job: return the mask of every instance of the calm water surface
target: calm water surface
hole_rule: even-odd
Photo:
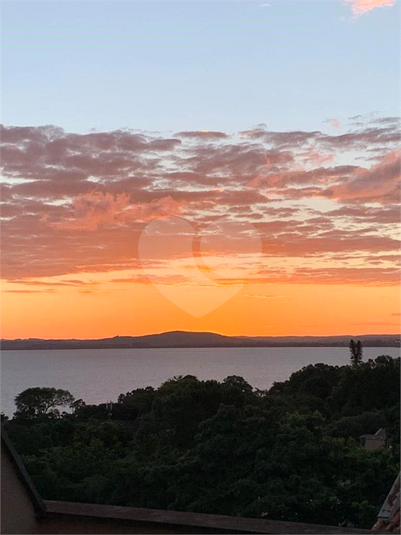
[[[267,390],[274,382],[288,379],[291,374],[306,365],[321,362],[332,365],[343,365],[349,363],[349,348],[303,348],[217,348],[165,349],[113,349],[2,351],[1,356],[1,410],[11,416],[15,409],[14,397],[28,387],[53,387],[69,390],[77,399],[82,398],[87,404],[99,404],[110,400],[115,401],[120,393],[125,393],[134,389],[149,386],[158,387],[165,381],[178,375],[194,375],[202,380],[209,379],[221,380],[230,375],[240,375],[254,387]],[[386,354],[394,357],[399,356],[399,348],[364,348],[364,360]]]

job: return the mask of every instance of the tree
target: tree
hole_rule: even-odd
[[[75,399],[69,391],[65,390],[46,387],[36,387],[32,388],[28,388],[15,397],[15,401],[17,409],[15,413],[15,417],[32,418],[43,415],[51,415],[58,416],[59,412],[56,407],[68,406],[69,407],[73,404]]]
[[[356,366],[362,362],[362,353],[363,353],[361,341],[359,339],[356,343],[353,339],[351,339],[349,348],[350,348],[351,357],[350,357],[352,365]]]

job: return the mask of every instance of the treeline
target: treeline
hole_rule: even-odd
[[[222,381],[199,381],[194,376],[175,377],[156,389],[149,387],[122,394],[113,405],[90,405],[64,397],[73,407],[73,413],[59,413],[49,399],[38,409],[34,394],[20,395],[17,414],[4,424],[42,496],[46,499],[74,501],[267,518],[281,520],[370,528],[399,470],[400,358],[382,357],[352,366],[308,365],[284,382],[275,384],[267,391],[254,390],[242,377],[232,376]],[[389,448],[367,452],[359,443],[360,434],[375,433],[380,427],[387,428]],[[48,388],[62,397],[65,393]]]

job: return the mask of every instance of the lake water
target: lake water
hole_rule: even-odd
[[[286,380],[294,372],[309,364],[322,363],[333,365],[344,365],[349,363],[349,352],[347,347],[314,347],[290,348],[212,348],[168,349],[112,349],[4,351],[1,354],[1,411],[10,416],[15,411],[14,397],[29,387],[53,387],[69,390],[77,399],[82,398],[87,404],[97,404],[109,401],[116,401],[119,394],[148,386],[157,387],[173,376],[191,374],[202,380],[211,379],[221,380],[230,375],[241,376],[254,387],[267,390],[274,382]],[[396,357],[400,354],[399,348],[364,348],[364,360],[385,354]]]

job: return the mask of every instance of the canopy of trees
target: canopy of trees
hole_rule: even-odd
[[[57,407],[70,407],[74,401],[74,398],[69,391],[59,389],[44,387],[33,387],[25,390],[15,398],[16,408],[17,406],[16,416],[22,416],[27,418],[34,417],[46,414],[51,414],[58,417],[59,413]]]
[[[73,413],[53,414],[54,407],[71,400],[64,394],[37,392],[19,394],[16,415],[4,424],[42,496],[47,499],[62,500],[268,518],[273,519],[370,528],[399,470],[399,400],[400,360],[382,356],[354,366],[333,367],[324,364],[310,365],[295,373],[286,382],[276,383],[269,391],[256,391],[241,377],[231,376],[222,381],[199,381],[194,376],[176,377],[155,389],[148,387],[120,395],[110,415],[106,405],[90,406],[80,401],[75,403]],[[363,433],[373,433],[384,426],[389,432],[390,449],[367,451],[359,445],[359,436]]]

